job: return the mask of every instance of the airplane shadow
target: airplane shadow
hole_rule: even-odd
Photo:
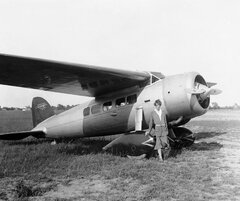
[[[201,132],[197,133],[194,133],[194,135],[196,139],[197,140],[207,138],[212,138],[217,136],[221,136],[222,135],[227,134],[227,132]]]
[[[106,140],[95,140],[87,139],[89,140],[85,140],[70,142],[72,146],[63,146],[57,150],[61,153],[79,155],[85,155],[92,154],[105,153],[112,154],[112,155],[124,157],[128,155],[140,155],[149,151],[149,149],[144,149],[141,147],[135,147],[119,144],[114,146],[110,148],[105,151],[102,148],[112,141]]]
[[[101,149],[111,141],[105,140],[101,140],[103,139],[98,140],[94,139],[78,139],[76,140],[72,140],[66,141],[65,139],[62,143],[66,144],[64,145],[66,146],[61,146],[58,148],[58,152],[73,155],[79,155],[96,154],[105,152]]]
[[[106,151],[103,151],[102,148],[112,141],[104,138],[94,139],[89,138],[79,139],[63,139],[57,140],[57,146],[58,144],[57,151],[60,153],[79,155],[95,154],[102,153],[108,153],[116,156],[120,156],[124,157],[128,155],[138,156],[146,152],[147,158],[157,157],[157,153],[151,148],[147,147],[147,148],[131,146],[127,145],[122,145],[120,144],[110,148]],[[215,142],[198,142],[200,143],[195,143],[185,149],[192,151],[202,151],[219,150],[224,146],[222,144]],[[53,140],[49,139],[40,139],[30,138],[25,140],[19,141],[4,141],[9,145],[37,145],[46,143],[50,144]],[[176,157],[178,155],[182,153],[182,146],[172,147],[172,148],[168,150],[163,150],[163,154],[164,154],[166,158],[172,157]],[[226,132],[201,132],[195,134],[196,139],[200,139],[209,138],[226,134]]]
[[[194,151],[205,151],[216,150],[220,150],[223,146],[223,145],[217,142],[198,142],[200,143],[195,143],[191,146],[186,148],[189,150]],[[197,141],[198,140],[205,139],[223,135],[227,134],[227,132],[198,132],[200,133],[195,133],[194,135]]]
[[[104,152],[102,148],[112,141],[112,139],[103,137],[99,137],[101,138],[86,138],[78,139],[80,138],[72,139],[60,139],[56,140],[57,144],[57,146],[56,144],[57,152],[72,155],[86,155],[91,154],[106,153],[111,154],[117,156],[125,157],[128,155],[134,156],[138,156],[146,153],[147,157],[147,158],[156,157],[157,157],[157,152],[153,150],[153,147],[143,146],[141,146],[137,147],[133,145],[129,145],[117,144],[105,151]],[[31,137],[30,137],[23,140],[15,141],[3,141],[3,143],[12,146],[17,146],[21,145],[25,146],[38,145],[42,145],[46,144],[48,145],[54,140],[50,139],[38,139]],[[171,149],[170,153],[167,152],[169,151],[163,151],[166,156],[166,152],[168,157],[174,157],[178,154],[181,153],[181,149]]]
[[[217,142],[202,142],[198,143],[195,143],[191,146],[187,148],[188,150],[195,151],[205,151],[216,150],[220,150],[223,146],[223,145]]]
[[[142,146],[129,145],[119,144],[115,145],[104,151],[103,149],[106,145],[112,141],[113,140],[107,139],[109,138],[105,139],[103,136],[103,138],[95,139],[87,138],[89,139],[83,139],[69,140],[65,140],[61,141],[67,146],[61,146],[58,148],[58,152],[67,154],[82,155],[95,154],[102,153],[106,153],[117,156],[126,157],[127,155],[136,156],[146,153],[147,153],[147,155],[151,154],[151,150],[154,148]]]

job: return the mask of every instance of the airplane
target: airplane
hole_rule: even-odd
[[[191,144],[194,142],[194,137],[191,131],[181,126],[195,117],[202,115],[207,112],[210,102],[210,96],[220,94],[221,90],[212,87],[217,83],[207,83],[203,77],[197,72],[191,72],[169,76],[165,76],[159,72],[144,72],[114,69],[102,67],[46,60],[37,58],[29,58],[12,55],[0,54],[0,84],[14,86],[36,89],[75,95],[93,97],[94,99],[79,105],[59,114],[54,114],[53,110],[47,101],[40,97],[33,98],[32,105],[32,116],[34,129],[27,131],[4,133],[0,134],[0,140],[19,140],[31,136],[38,138],[49,138],[53,139],[64,138],[80,138],[124,134],[119,137],[108,144],[102,149],[106,150],[118,143],[122,143],[128,145],[139,145],[149,147],[153,147],[153,138],[144,135],[144,130],[148,129],[148,124],[155,100],[160,99],[163,103],[162,107],[165,111],[169,125],[169,131],[173,132],[177,138],[182,140]]]

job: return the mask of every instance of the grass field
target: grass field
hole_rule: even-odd
[[[197,139],[196,143],[187,149],[185,149],[175,157],[170,158],[162,163],[152,158],[148,160],[133,160],[109,153],[102,152],[101,148],[109,142],[104,140],[82,139],[67,141],[63,141],[54,146],[51,145],[49,140],[39,140],[32,138],[20,141],[0,141],[0,200],[78,200],[187,200],[240,200],[240,163],[238,158],[240,147],[239,135],[240,135],[240,111],[219,111],[211,111],[205,115],[190,122],[185,126],[193,130]],[[0,132],[32,129],[31,114],[28,112],[12,111],[14,112],[0,112]]]

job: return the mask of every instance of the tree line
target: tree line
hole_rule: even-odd
[[[224,107],[220,106],[219,105],[217,102],[212,102],[209,108],[210,109],[232,109],[239,110],[240,108],[240,104],[239,106],[236,102],[234,105],[230,106],[222,106]]]
[[[210,109],[240,109],[240,105],[236,103],[234,105],[230,106],[218,106],[220,105],[216,102],[212,102],[209,108]],[[54,111],[63,111],[68,110],[76,106],[77,105],[65,105],[59,104],[56,106],[51,106]],[[2,110],[9,111],[13,110],[26,111],[30,111],[31,109],[30,105],[23,108],[15,107],[1,107],[0,105],[0,111]]]
[[[26,106],[22,108],[16,107],[1,107],[0,105],[0,110],[7,111],[14,111],[12,110],[17,111],[15,110],[22,111],[30,111],[31,109],[31,107],[30,106]],[[65,105],[59,104],[56,106],[51,106],[54,111],[59,110],[57,111],[62,111],[70,109],[76,106],[77,105]]]

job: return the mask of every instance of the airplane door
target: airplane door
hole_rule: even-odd
[[[131,117],[135,115],[134,114],[133,104],[129,103],[125,97],[124,97],[117,99],[115,102],[115,110],[113,114],[111,115],[115,115],[113,119],[112,119],[114,127],[114,129],[118,130],[121,132],[125,132],[130,129],[131,129],[131,124],[130,122],[133,120],[134,122],[134,116],[133,118]],[[133,123],[133,127],[132,129],[134,129],[134,125]]]
[[[143,114],[143,108],[144,107],[140,106],[136,108],[135,115],[135,131],[141,131],[142,129]]]

